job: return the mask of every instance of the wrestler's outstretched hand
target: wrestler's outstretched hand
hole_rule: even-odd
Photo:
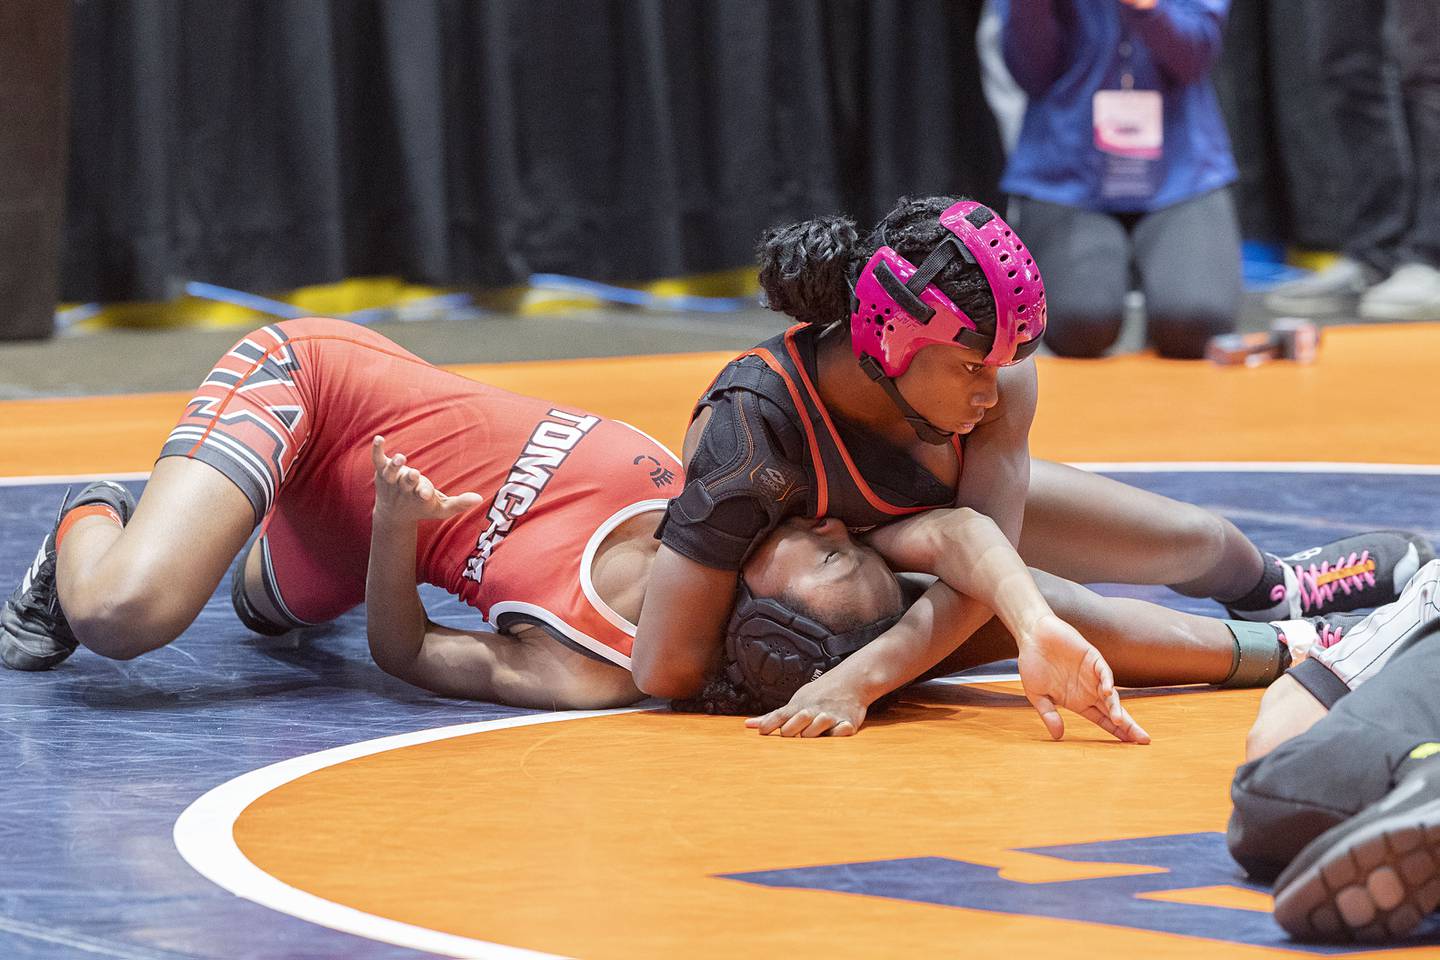
[[[385,453],[383,436],[376,436],[372,442],[372,461],[375,468],[376,514],[393,521],[444,520],[483,504],[483,496],[470,492],[449,496],[438,490],[433,483],[415,468],[406,466],[406,457],[402,453],[389,458]]]
[[[784,737],[850,736],[859,731],[867,712],[867,705],[842,683],[831,680],[829,674],[825,674],[798,689],[787,704],[762,716],[746,719],[745,726],[765,735],[778,731]]]
[[[1099,652],[1074,627],[1052,614],[1041,619],[1020,648],[1018,661],[1021,680],[1027,698],[1040,715],[1051,737],[1057,740],[1064,736],[1064,723],[1057,707],[1066,708],[1091,721],[1122,741],[1144,744],[1151,742],[1148,733],[1136,723],[1121,704],[1115,688],[1111,670]]]

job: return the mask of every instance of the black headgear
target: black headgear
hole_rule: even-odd
[[[794,611],[775,599],[756,599],[742,580],[739,586],[736,604],[727,628],[726,649],[728,661],[726,672],[729,679],[760,702],[763,710],[772,710],[784,705],[799,688],[834,667],[844,659],[888,630],[901,618],[899,614],[841,633],[836,633],[816,621]]]

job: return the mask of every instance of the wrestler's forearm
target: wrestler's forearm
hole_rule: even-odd
[[[976,514],[947,530],[941,548],[937,553],[937,576],[958,592],[974,598],[992,611],[1019,641],[1023,642],[1038,621],[1053,612],[1015,548],[999,528],[985,516]]]
[[[414,520],[394,520],[378,509],[372,519],[372,534],[366,585],[367,635],[372,656],[379,666],[391,673],[413,662],[419,654],[425,637],[427,618],[415,585],[415,564],[417,524]]]
[[[973,598],[996,615],[1018,641],[1028,637],[1035,623],[1052,612],[1009,538],[991,518],[970,508],[933,511],[881,528],[870,535],[870,542],[897,568],[935,575],[957,593]]]
[[[843,685],[866,705],[924,674],[969,639],[977,629],[992,617],[991,611],[973,599],[958,594],[941,581],[928,588],[892,629],[845,660],[821,678]]]

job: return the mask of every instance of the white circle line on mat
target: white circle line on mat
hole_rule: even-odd
[[[376,941],[448,956],[489,960],[541,960],[555,955],[454,935],[369,914],[297,889],[264,872],[244,855],[234,840],[234,824],[245,809],[262,796],[305,775],[356,758],[435,741],[519,727],[635,712],[646,707],[634,707],[616,710],[553,712],[448,726],[396,735],[337,747],[275,763],[219,784],[191,804],[177,819],[173,832],[174,843],[183,859],[207,879],[239,897],[318,925]]]

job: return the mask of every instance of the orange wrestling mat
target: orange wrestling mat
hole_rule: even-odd
[[[1073,716],[1065,743],[1050,744],[1034,714],[1007,684],[929,684],[850,739],[799,742],[757,738],[733,720],[639,711],[587,716],[544,714],[429,731],[303,756],[230,781],[197,801],[176,824],[176,842],[191,864],[222,886],[278,910],[378,940],[456,956],[705,957],[1235,957],[1307,953],[1370,955],[1333,948],[1309,950],[1283,940],[1263,891],[1244,885],[1223,847],[1229,784],[1260,695],[1256,691],[1130,694],[1127,705],[1157,739],[1149,748],[1116,745]],[[1345,461],[1356,463],[1440,464],[1433,413],[1440,409],[1440,327],[1328,329],[1320,365],[1230,369],[1132,356],[1094,362],[1040,359],[1042,403],[1031,446],[1035,456],[1072,461]],[[146,471],[189,393],[0,402],[0,475],[28,477]],[[677,447],[690,404],[727,356],[703,354],[468,366],[456,370],[494,384],[616,416]]]
[[[175,830],[181,853],[211,879],[248,898],[351,933],[457,956],[513,956],[511,948],[585,958],[883,957],[1157,957],[1274,956],[1310,952],[1288,941],[1269,918],[1270,896],[1242,882],[1223,845],[1228,785],[1260,693],[1196,691],[1129,695],[1128,707],[1156,738],[1149,748],[1116,744],[1071,718],[1068,740],[1052,744],[1014,683],[938,684],[879,716],[857,738],[802,741],[746,736],[735,719],[631,711],[573,719],[557,714],[472,725],[362,745],[278,765],[220,787],[187,811]],[[1396,958],[1437,953],[1425,948],[1383,951]]]
[[[1032,438],[1032,453],[1040,458],[1080,462],[1221,460],[1440,463],[1440,444],[1434,424],[1440,405],[1440,378],[1434,373],[1440,354],[1440,325],[1396,325],[1326,329],[1321,363],[1311,366],[1278,364],[1246,369],[1128,355],[1094,362],[1039,358],[1041,400]],[[42,475],[146,471],[191,392],[0,402],[0,475]],[[691,405],[729,354],[694,354],[456,366],[455,371],[508,389],[582,407],[629,422],[678,450]]]

